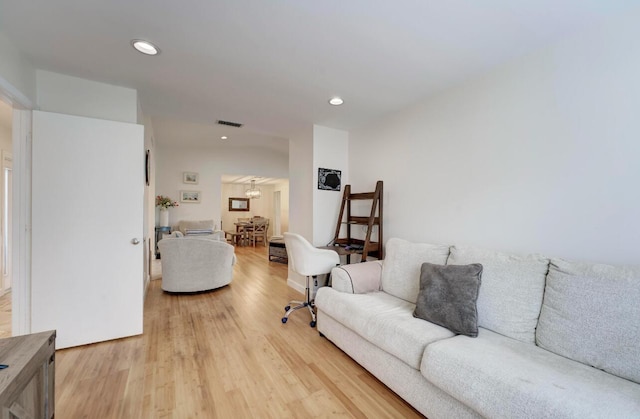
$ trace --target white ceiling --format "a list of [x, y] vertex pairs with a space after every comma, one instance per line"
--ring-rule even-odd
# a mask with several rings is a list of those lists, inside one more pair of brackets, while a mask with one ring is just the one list
[[[536, 49], [607, 17], [638, 5], [638, 0], [393, 0], [271, 0], [184, 1], [128, 0], [0, 0], [0, 30], [38, 68], [138, 89], [144, 113], [152, 117], [156, 139], [161, 143], [214, 143], [225, 133], [240, 145], [253, 142], [283, 150], [286, 136], [315, 124], [349, 130], [417, 102], [431, 94]], [[129, 44], [133, 38], [145, 38], [157, 44], [163, 52], [157, 57], [146, 57], [134, 51]], [[214, 125], [218, 119], [240, 122], [246, 126], [234, 132]], [[326, 101], [335, 94], [344, 97], [345, 105], [332, 108]]]

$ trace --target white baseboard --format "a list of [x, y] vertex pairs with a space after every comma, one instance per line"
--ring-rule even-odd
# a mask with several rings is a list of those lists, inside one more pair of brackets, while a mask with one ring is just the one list
[[305, 293], [305, 286], [295, 281], [290, 278], [288, 278], [287, 281], [287, 285], [300, 293], [304, 295]]

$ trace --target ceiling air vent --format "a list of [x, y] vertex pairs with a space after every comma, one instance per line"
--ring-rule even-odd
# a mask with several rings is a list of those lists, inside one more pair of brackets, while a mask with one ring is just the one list
[[234, 122], [226, 121], [222, 120], [218, 120], [217, 123], [221, 125], [229, 126], [238, 128], [242, 127], [243, 124]]

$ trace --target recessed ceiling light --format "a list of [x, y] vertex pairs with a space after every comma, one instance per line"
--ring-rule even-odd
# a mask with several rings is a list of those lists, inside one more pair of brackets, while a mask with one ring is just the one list
[[229, 138], [226, 136], [221, 136], [221, 140], [226, 140]]
[[342, 105], [344, 102], [342, 98], [338, 97], [334, 97], [329, 100], [329, 102], [330, 104], [336, 106]]
[[144, 54], [153, 56], [160, 53], [160, 49], [148, 41], [137, 39], [131, 40], [131, 45], [138, 51]]

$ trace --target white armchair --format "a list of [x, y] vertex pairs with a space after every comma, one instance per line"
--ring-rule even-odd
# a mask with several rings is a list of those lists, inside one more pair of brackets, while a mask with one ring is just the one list
[[218, 288], [230, 283], [233, 275], [233, 267], [236, 260], [233, 246], [218, 240], [199, 237], [181, 237], [177, 238], [166, 238], [160, 241], [158, 246], [162, 255], [162, 289], [171, 292], [195, 292]]

